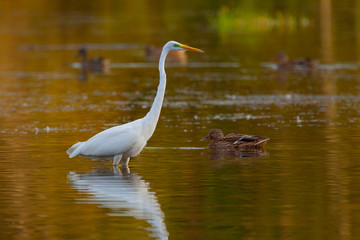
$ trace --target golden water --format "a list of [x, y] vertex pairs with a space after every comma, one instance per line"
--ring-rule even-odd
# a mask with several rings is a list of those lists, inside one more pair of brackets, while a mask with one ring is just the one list
[[[226, 4], [221, 1], [167, 1], [151, 3], [146, 1], [77, 1], [71, 4], [66, 1], [49, 1], [35, 0], [30, 3], [2, 2], [0, 20], [0, 239], [167, 239], [318, 239], [357, 239], [359, 235], [360, 212], [360, 129], [359, 12], [359, 1], [344, 1], [333, 3], [329, 1], [272, 1], [228, 3], [230, 9], [237, 7], [253, 12], [245, 20], [251, 22], [243, 29], [236, 29], [230, 32], [215, 24], [217, 13]], [[188, 66], [169, 65], [167, 69], [168, 82], [164, 105], [156, 131], [139, 157], [130, 160], [130, 172], [112, 167], [110, 163], [102, 163], [83, 158], [69, 159], [65, 152], [73, 143], [85, 140], [101, 130], [143, 117], [150, 108], [158, 83], [158, 72], [156, 64], [145, 62], [144, 48], [148, 44], [162, 45], [169, 40], [176, 40], [204, 50], [204, 54], [188, 53]], [[271, 137], [265, 156], [251, 157], [212, 155], [201, 140], [211, 128], [221, 128], [225, 133], [236, 132]], [[320, 68], [314, 71], [277, 72], [269, 59], [282, 49], [293, 57], [310, 56], [321, 60]], [[104, 56], [111, 59], [110, 72], [105, 74], [88, 73], [85, 82], [77, 65], [76, 51], [85, 44], [91, 56]], [[287, 27], [282, 23], [261, 29], [250, 20], [268, 17], [281, 10], [294, 17], [301, 16], [309, 21], [309, 25]]]

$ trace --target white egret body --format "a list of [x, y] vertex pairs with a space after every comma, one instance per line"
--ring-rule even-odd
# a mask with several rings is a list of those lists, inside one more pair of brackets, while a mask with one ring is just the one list
[[70, 158], [77, 156], [82, 156], [94, 159], [109, 159], [113, 160], [113, 165], [118, 165], [121, 160], [123, 166], [127, 166], [130, 158], [138, 155], [146, 145], [147, 142], [154, 133], [159, 117], [164, 98], [166, 83], [166, 75], [164, 67], [167, 54], [171, 51], [184, 51], [188, 50], [198, 52], [203, 52], [202, 50], [184, 45], [174, 41], [169, 41], [163, 48], [160, 58], [159, 63], [160, 80], [156, 96], [149, 112], [143, 118], [121, 125], [110, 128], [99, 133], [84, 142], [79, 142], [75, 144], [67, 150]]

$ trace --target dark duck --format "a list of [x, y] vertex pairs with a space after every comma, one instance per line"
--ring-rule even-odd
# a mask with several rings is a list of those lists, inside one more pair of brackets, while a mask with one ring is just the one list
[[265, 137], [259, 136], [254, 136], [243, 134], [231, 133], [225, 136], [222, 131], [223, 130], [217, 129], [211, 129], [206, 137], [201, 140], [202, 141], [208, 140], [212, 140], [207, 147], [211, 150], [228, 150], [232, 151], [249, 150], [253, 150], [262, 149], [264, 146], [270, 139]]
[[276, 56], [271, 59], [272, 61], [277, 62], [278, 68], [280, 70], [288, 69], [293, 70], [299, 70], [303, 69], [307, 70], [311, 70], [316, 68], [319, 62], [320, 61], [308, 58], [301, 58], [290, 60], [289, 59], [288, 55], [284, 52], [279, 52]]
[[109, 69], [110, 60], [105, 58], [99, 57], [88, 59], [87, 52], [86, 48], [82, 48], [78, 51], [77, 56], [80, 57], [81, 57], [81, 66], [84, 72], [85, 71], [89, 71], [103, 73], [107, 73]]

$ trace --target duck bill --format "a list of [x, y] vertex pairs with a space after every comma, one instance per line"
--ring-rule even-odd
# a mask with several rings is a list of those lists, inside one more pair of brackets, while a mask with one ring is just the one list
[[182, 48], [185, 50], [197, 52], [199, 52], [203, 53], [204, 51], [200, 49], [192, 47], [185, 45], [181, 45], [181, 49]]
[[201, 141], [205, 141], [209, 139], [209, 136], [206, 136], [206, 137], [200, 140]]

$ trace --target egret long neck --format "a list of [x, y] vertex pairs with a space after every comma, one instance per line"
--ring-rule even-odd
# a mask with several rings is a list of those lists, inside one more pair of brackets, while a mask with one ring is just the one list
[[163, 50], [160, 57], [159, 63], [159, 67], [160, 79], [156, 96], [150, 110], [144, 118], [145, 122], [144, 120], [145, 125], [144, 125], [148, 140], [150, 138], [155, 130], [160, 114], [163, 102], [165, 92], [166, 84], [165, 62], [166, 57], [168, 53], [169, 52]]

